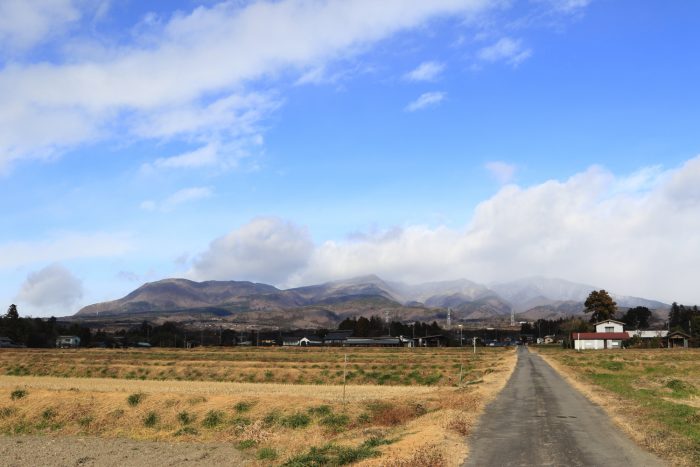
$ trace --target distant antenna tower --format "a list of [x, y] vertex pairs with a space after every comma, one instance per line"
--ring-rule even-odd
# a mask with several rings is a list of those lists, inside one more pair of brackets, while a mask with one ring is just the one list
[[451, 329], [451, 308], [448, 308], [447, 311], [447, 316], [446, 323], [447, 329]]

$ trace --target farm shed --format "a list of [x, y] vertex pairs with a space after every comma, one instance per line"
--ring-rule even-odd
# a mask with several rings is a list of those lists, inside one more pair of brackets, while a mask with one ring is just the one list
[[675, 331], [667, 335], [668, 348], [674, 348], [678, 347], [687, 348], [690, 337], [689, 335], [683, 332], [679, 331]]
[[446, 342], [446, 338], [441, 334], [433, 335], [413, 338], [413, 345], [419, 347], [443, 347]]

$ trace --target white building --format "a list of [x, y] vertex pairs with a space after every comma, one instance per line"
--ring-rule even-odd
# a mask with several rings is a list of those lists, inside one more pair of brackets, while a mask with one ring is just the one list
[[613, 320], [606, 320], [595, 324], [596, 332], [590, 333], [572, 333], [572, 338], [575, 350], [585, 350], [589, 349], [594, 350], [622, 348], [622, 342], [629, 339], [629, 335], [624, 331], [624, 323]]

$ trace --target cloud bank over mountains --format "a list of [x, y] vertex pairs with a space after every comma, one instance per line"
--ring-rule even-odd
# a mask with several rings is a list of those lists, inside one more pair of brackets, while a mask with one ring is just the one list
[[[541, 275], [597, 284], [625, 293], [662, 299], [700, 302], [695, 283], [700, 254], [700, 156], [675, 169], [644, 168], [628, 176], [617, 176], [602, 167], [594, 166], [563, 181], [553, 180], [528, 187], [506, 185], [490, 198], [478, 204], [468, 225], [458, 229], [441, 226], [410, 225], [352, 240], [330, 240], [313, 246], [306, 228], [275, 218], [259, 218], [212, 242], [208, 250], [197, 258], [189, 275], [197, 279], [245, 279], [287, 286], [294, 286], [373, 273], [388, 279], [412, 283], [468, 277], [480, 281], [500, 281], [535, 275]], [[660, 269], [671, 273], [659, 274]]]

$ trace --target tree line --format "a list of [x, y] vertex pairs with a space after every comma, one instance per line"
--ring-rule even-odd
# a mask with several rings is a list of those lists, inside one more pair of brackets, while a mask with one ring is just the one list
[[681, 331], [693, 337], [700, 336], [700, 311], [697, 305], [691, 307], [673, 302], [669, 311], [668, 326], [672, 331]]
[[377, 337], [389, 335], [393, 336], [420, 337], [431, 335], [442, 334], [444, 330], [440, 327], [436, 321], [430, 324], [423, 322], [418, 322], [407, 324], [395, 321], [388, 323], [380, 318], [379, 316], [373, 315], [369, 319], [363, 316], [347, 318], [339, 324], [338, 330], [349, 330], [353, 331], [353, 337]]
[[69, 325], [58, 322], [54, 316], [48, 319], [24, 317], [20, 317], [16, 305], [11, 304], [4, 316], [0, 317], [0, 336], [10, 338], [14, 343], [31, 347], [55, 347], [56, 343], [56, 338], [61, 335], [74, 335], [80, 337], [81, 341], [87, 345], [90, 343], [92, 336], [90, 329], [75, 323]]

